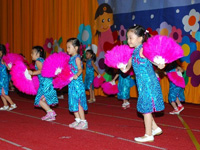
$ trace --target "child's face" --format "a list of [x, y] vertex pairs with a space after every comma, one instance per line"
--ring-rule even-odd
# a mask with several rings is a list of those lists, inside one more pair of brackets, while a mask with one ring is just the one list
[[91, 53], [90, 52], [86, 52], [86, 58], [89, 59], [92, 57]]
[[0, 51], [0, 57], [4, 56], [3, 55], [2, 51]]
[[66, 47], [67, 45], [67, 52], [68, 54], [73, 56], [73, 55], [77, 54], [77, 52], [78, 48], [73, 46], [72, 43], [73, 42], [67, 42]]
[[128, 45], [131, 47], [136, 47], [142, 44], [142, 37], [138, 37], [134, 32], [130, 31], [127, 33], [128, 43]]
[[96, 30], [100, 32], [104, 32], [108, 30], [113, 24], [113, 14], [111, 13], [107, 13], [105, 12], [97, 18], [96, 19]]
[[36, 49], [32, 49], [31, 55], [33, 61], [34, 60], [35, 60], [40, 57], [39, 52], [38, 54]]

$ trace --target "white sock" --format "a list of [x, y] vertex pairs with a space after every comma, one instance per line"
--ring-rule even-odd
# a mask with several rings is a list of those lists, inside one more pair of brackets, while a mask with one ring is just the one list
[[46, 111], [48, 112], [52, 112], [54, 110], [50, 109], [48, 110]]
[[85, 120], [79, 120], [85, 123], [88, 121]]
[[80, 118], [75, 118], [75, 121], [79, 123], [81, 120]]

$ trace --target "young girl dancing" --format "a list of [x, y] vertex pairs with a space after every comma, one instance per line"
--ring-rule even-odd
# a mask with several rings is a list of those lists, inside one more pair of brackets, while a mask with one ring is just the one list
[[[3, 60], [2, 59], [3, 56], [6, 55], [6, 49], [4, 45], [2, 44], [0, 44], [0, 92], [1, 98], [3, 102], [4, 106], [0, 108], [0, 110], [12, 110], [16, 108], [17, 108], [16, 104], [14, 103], [8, 95], [9, 87], [9, 79], [7, 71], [7, 67]], [[10, 106], [9, 108], [8, 104], [9, 102]]]
[[[184, 108], [180, 101], [184, 102], [185, 101], [184, 88], [177, 86], [172, 82], [170, 80], [169, 91], [168, 98], [169, 102], [172, 106], [174, 110], [168, 113], [173, 114], [179, 114], [183, 109], [184, 111]], [[165, 69], [166, 73], [164, 74], [171, 72], [178, 72], [182, 77], [182, 73], [184, 70], [179, 66], [178, 65], [176, 61], [172, 63], [167, 65]]]
[[34, 59], [35, 63], [35, 69], [37, 70], [33, 71], [29, 70], [29, 74], [32, 75], [37, 75], [39, 79], [40, 85], [39, 83], [39, 88], [36, 96], [34, 105], [38, 107], [38, 106], [43, 108], [46, 112], [47, 114], [40, 119], [47, 121], [51, 121], [55, 120], [56, 113], [49, 107], [50, 105], [54, 106], [58, 104], [58, 100], [56, 91], [54, 90], [52, 82], [53, 80], [52, 78], [48, 78], [42, 77], [41, 72], [45, 54], [44, 53], [44, 49], [40, 46], [35, 46], [32, 49], [32, 51], [31, 56], [33, 61]]
[[90, 99], [87, 101], [90, 103], [92, 103], [96, 101], [94, 91], [93, 81], [94, 79], [94, 70], [96, 71], [99, 76], [100, 74], [96, 66], [94, 63], [96, 60], [96, 56], [92, 49], [90, 49], [86, 51], [86, 60], [87, 58], [86, 65], [86, 74], [84, 83], [85, 85], [85, 89], [88, 90], [89, 88], [90, 95]]
[[118, 99], [122, 99], [123, 101], [122, 108], [125, 109], [129, 108], [130, 106], [130, 104], [128, 100], [130, 97], [130, 92], [131, 84], [130, 86], [131, 80], [131, 76], [120, 71], [118, 75], [117, 73], [112, 81], [112, 82], [116, 82], [115, 81], [119, 76], [118, 85], [118, 89], [119, 91], [117, 95]]
[[[138, 92], [139, 95], [137, 103], [137, 111], [143, 114], [144, 118], [145, 130], [145, 134], [144, 136], [135, 138], [135, 141], [140, 142], [147, 142], [154, 141], [154, 135], [158, 135], [162, 133], [162, 129], [158, 127], [153, 118], [152, 113], [164, 110], [164, 105], [163, 98], [160, 85], [158, 80], [153, 69], [152, 63], [146, 58], [144, 57], [143, 52], [142, 44], [150, 37], [149, 33], [141, 26], [139, 24], [128, 29], [127, 35], [128, 39], [128, 45], [135, 48], [133, 54], [131, 59], [130, 57], [128, 64], [125, 69], [120, 69], [124, 72], [127, 72], [131, 67], [132, 64], [135, 73]], [[164, 65], [154, 64], [157, 65], [160, 69], [164, 68]]]
[[88, 109], [86, 97], [84, 84], [82, 78], [82, 65], [81, 58], [79, 54], [79, 50], [80, 44], [79, 40], [75, 38], [71, 38], [67, 40], [67, 45], [66, 43], [68, 53], [71, 57], [69, 62], [70, 68], [73, 73], [74, 74], [73, 79], [68, 86], [68, 95], [69, 111], [74, 112], [75, 120], [73, 123], [69, 124], [70, 129], [71, 128], [74, 128], [79, 130], [83, 130], [88, 128], [88, 122], [86, 121], [84, 111], [86, 111]]

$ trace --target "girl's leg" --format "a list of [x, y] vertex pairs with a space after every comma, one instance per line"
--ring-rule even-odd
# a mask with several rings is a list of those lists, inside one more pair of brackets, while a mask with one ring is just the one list
[[178, 109], [179, 113], [184, 110], [184, 108], [180, 101], [178, 97], [177, 98], [176, 102], [178, 106]]
[[92, 89], [92, 99], [94, 103], [96, 101], [95, 96], [94, 89]]
[[139, 137], [135, 138], [135, 141], [140, 142], [150, 142], [154, 141], [154, 136], [152, 134], [152, 120], [153, 122], [152, 118], [152, 114], [150, 113], [146, 114], [143, 114], [144, 118], [145, 130], [145, 135], [143, 137]]
[[5, 95], [5, 92], [3, 88], [2, 89], [2, 96], [11, 104], [9, 105], [14, 105], [14, 103], [11, 98], [7, 95]]
[[1, 98], [3, 102], [4, 106], [8, 106], [7, 100], [6, 100], [4, 96], [1, 96]]
[[152, 114], [150, 113], [146, 114], [143, 114], [144, 118], [145, 130], [145, 134], [149, 135], [150, 137], [152, 134]]
[[80, 118], [80, 122], [77, 126], [73, 127], [78, 130], [84, 130], [88, 128], [88, 124], [86, 120], [85, 119], [85, 114], [82, 106], [79, 104], [79, 113], [78, 111]]
[[177, 106], [175, 102], [171, 102], [171, 104], [175, 111], [177, 108]]
[[81, 120], [85, 120], [85, 114], [82, 106], [79, 104], [79, 110], [78, 114], [79, 114]]
[[56, 112], [52, 110], [46, 102], [46, 100], [44, 96], [42, 96], [40, 102], [39, 103], [42, 108], [48, 113], [40, 119], [43, 119], [41, 120], [51, 121], [55, 120], [55, 116], [58, 114], [54, 113]]
[[154, 136], [162, 134], [162, 129], [159, 127], [157, 125], [152, 115], [152, 135]]

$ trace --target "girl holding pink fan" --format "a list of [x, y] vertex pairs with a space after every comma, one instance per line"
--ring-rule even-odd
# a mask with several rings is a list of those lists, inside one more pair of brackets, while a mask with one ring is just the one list
[[130, 97], [130, 92], [131, 84], [130, 86], [131, 80], [131, 76], [120, 71], [118, 75], [117, 73], [112, 81], [116, 82], [115, 81], [119, 76], [118, 85], [118, 89], [119, 91], [117, 95], [118, 99], [124, 100], [123, 101], [122, 108], [125, 109], [129, 108], [130, 106], [130, 104], [128, 100]]
[[34, 105], [40, 107], [41, 107], [45, 110], [47, 114], [40, 119], [47, 121], [51, 121], [55, 120], [56, 113], [48, 106], [54, 106], [58, 104], [58, 100], [56, 91], [54, 90], [52, 82], [54, 80], [51, 78], [46, 78], [41, 75], [41, 72], [44, 60], [45, 52], [44, 54], [44, 49], [40, 46], [34, 46], [32, 49], [32, 51], [31, 56], [33, 61], [35, 61], [35, 69], [37, 70], [33, 71], [29, 70], [29, 74], [32, 75], [37, 75], [40, 83], [38, 91], [36, 96]]
[[78, 130], [84, 130], [88, 128], [88, 122], [86, 121], [84, 111], [88, 110], [87, 102], [86, 98], [85, 89], [82, 77], [82, 65], [81, 58], [79, 54], [80, 43], [78, 39], [74, 38], [71, 38], [67, 40], [67, 45], [66, 43], [68, 53], [71, 57], [69, 62], [70, 68], [74, 75], [73, 78], [73, 80], [69, 83], [68, 88], [68, 95], [69, 111], [74, 112], [75, 120], [73, 123], [69, 124], [70, 129], [71, 128], [74, 128]]
[[[182, 78], [183, 80], [184, 81], [183, 77], [182, 77], [182, 73], [184, 70], [179, 66], [178, 65], [176, 61], [174, 61], [174, 62], [167, 65], [165, 69], [166, 73], [164, 74], [168, 74], [169, 80], [170, 80], [169, 91], [168, 98], [169, 102], [172, 106], [174, 110], [168, 113], [173, 114], [179, 114], [183, 109], [184, 111], [184, 108], [180, 101], [184, 102], [185, 101], [184, 88], [176, 85], [175, 86], [174, 81], [171, 81], [171, 79], [169, 75], [171, 74], [169, 73], [176, 73], [181, 75], [177, 76], [177, 78]], [[177, 80], [179, 79], [174, 79]]]
[[[1, 98], [3, 102], [4, 106], [2, 107], [0, 107], [0, 110], [12, 110], [18, 107], [16, 105], [8, 95], [9, 87], [9, 79], [7, 71], [7, 67], [2, 59], [3, 56], [6, 55], [6, 49], [4, 45], [2, 44], [0, 44], [0, 92]], [[10, 107], [9, 108], [8, 103], [10, 103]]]
[[[130, 58], [128, 63], [125, 69], [120, 69], [124, 72], [126, 72], [133, 66], [134, 71], [136, 79], [137, 86], [138, 92], [137, 111], [143, 114], [144, 118], [145, 130], [145, 134], [144, 136], [135, 138], [135, 141], [140, 142], [149, 142], [154, 141], [154, 135], [160, 135], [162, 132], [161, 128], [159, 128], [153, 118], [152, 113], [154, 112], [163, 111], [164, 109], [164, 103], [161, 88], [159, 82], [153, 69], [152, 63], [143, 55], [143, 44], [150, 36], [150, 34], [141, 26], [139, 24], [128, 29], [127, 36], [128, 40], [128, 44], [131, 48], [133, 47], [135, 48], [132, 55], [132, 58]], [[154, 64], [157, 66], [161, 69], [164, 68], [165, 65], [158, 64]]]
[[92, 49], [90, 49], [86, 51], [86, 72], [84, 84], [85, 84], [85, 89], [88, 90], [89, 88], [90, 95], [90, 99], [87, 101], [90, 103], [92, 103], [96, 101], [94, 91], [94, 87], [93, 83], [94, 77], [94, 70], [96, 71], [99, 76], [100, 74], [96, 66], [94, 63], [96, 60], [96, 56]]

